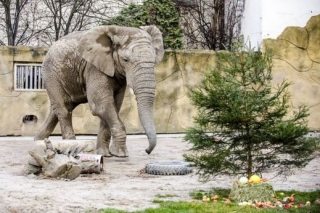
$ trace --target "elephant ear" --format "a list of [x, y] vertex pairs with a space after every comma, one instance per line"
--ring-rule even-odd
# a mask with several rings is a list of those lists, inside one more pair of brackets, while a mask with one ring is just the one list
[[156, 54], [156, 63], [160, 62], [162, 59], [164, 55], [164, 52], [163, 39], [161, 31], [155, 26], [151, 25], [152, 26], [141, 26], [140, 28], [144, 30], [151, 36], [152, 40], [153, 47], [155, 48]]
[[107, 75], [113, 77], [115, 72], [115, 66], [114, 61], [112, 56], [113, 52], [113, 44], [110, 32], [111, 28], [107, 26], [102, 26], [93, 28], [85, 33], [81, 38], [79, 42], [78, 50], [81, 56], [88, 62], [94, 65], [98, 69]]

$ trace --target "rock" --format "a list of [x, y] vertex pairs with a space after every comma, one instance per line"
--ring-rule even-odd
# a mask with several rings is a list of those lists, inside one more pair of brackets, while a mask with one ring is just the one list
[[318, 199], [314, 201], [314, 205], [320, 205], [320, 198], [318, 198]]

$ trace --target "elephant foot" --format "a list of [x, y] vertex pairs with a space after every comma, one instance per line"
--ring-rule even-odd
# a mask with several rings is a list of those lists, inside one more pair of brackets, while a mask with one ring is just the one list
[[76, 138], [76, 137], [73, 133], [69, 133], [65, 135], [64, 134], [62, 138], [65, 140], [75, 140]]
[[111, 155], [109, 149], [105, 148], [101, 148], [101, 147], [97, 149], [96, 152], [97, 155], [100, 155], [104, 157], [111, 157], [114, 155]]
[[110, 153], [112, 156], [124, 158], [124, 157], [128, 157], [129, 156], [128, 153], [126, 145], [122, 146], [117, 145], [116, 143], [112, 143], [110, 147]]

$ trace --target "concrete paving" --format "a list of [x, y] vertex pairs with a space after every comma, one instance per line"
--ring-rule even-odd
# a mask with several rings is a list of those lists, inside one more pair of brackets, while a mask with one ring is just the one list
[[[158, 144], [154, 151], [148, 156], [144, 150], [148, 144], [147, 137], [143, 135], [128, 135], [127, 142], [129, 153], [129, 158], [104, 158], [104, 173], [97, 175], [87, 175], [81, 176], [72, 181], [45, 179], [32, 175], [26, 175], [23, 171], [27, 162], [30, 157], [28, 152], [35, 144], [32, 137], [0, 137], [0, 213], [15, 212], [59, 212], [63, 213], [70, 212], [96, 212], [102, 208], [113, 208], [132, 211], [158, 206], [152, 201], [162, 196], [171, 195], [167, 198], [174, 201], [181, 200], [191, 200], [189, 193], [196, 190], [203, 190], [208, 191], [212, 188], [230, 188], [236, 179], [228, 176], [218, 176], [205, 183], [199, 181], [195, 171], [191, 174], [180, 176], [160, 176], [143, 173], [143, 169], [147, 163], [160, 160], [183, 160], [183, 154], [190, 148], [190, 144], [183, 141], [183, 134], [171, 134], [169, 135], [158, 135]], [[316, 155], [314, 159], [304, 169], [292, 171], [295, 173], [285, 179], [278, 177], [274, 177], [275, 173], [271, 170], [263, 175], [276, 190], [290, 190], [311, 191], [320, 189], [320, 155]], [[96, 140], [96, 136], [78, 136], [76, 140]], [[53, 136], [50, 140], [61, 140], [61, 136]]]

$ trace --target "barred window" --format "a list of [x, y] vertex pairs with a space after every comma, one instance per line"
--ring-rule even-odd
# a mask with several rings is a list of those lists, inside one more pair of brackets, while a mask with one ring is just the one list
[[40, 64], [15, 64], [15, 75], [14, 73], [15, 79], [14, 77], [15, 85], [15, 90], [40, 90], [40, 91], [44, 90], [44, 86], [42, 78], [42, 65]]

